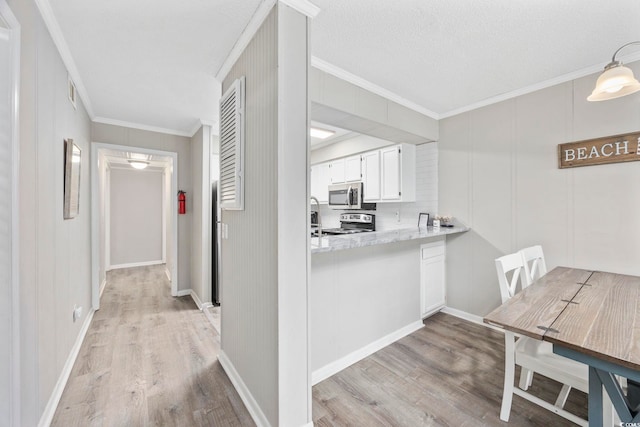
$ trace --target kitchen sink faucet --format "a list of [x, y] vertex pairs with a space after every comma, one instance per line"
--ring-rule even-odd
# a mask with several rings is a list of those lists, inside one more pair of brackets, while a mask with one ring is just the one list
[[312, 202], [315, 202], [317, 206], [317, 219], [318, 233], [318, 237], [322, 237], [322, 226], [320, 210], [320, 204], [317, 198], [313, 196], [310, 197], [310, 198]]

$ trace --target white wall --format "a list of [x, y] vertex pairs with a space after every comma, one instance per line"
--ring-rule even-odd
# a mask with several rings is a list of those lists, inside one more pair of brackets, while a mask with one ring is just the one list
[[210, 171], [209, 167], [211, 159], [211, 127], [204, 124], [191, 139], [191, 168], [193, 188], [193, 193], [191, 194], [193, 210], [191, 260], [191, 287], [203, 304], [211, 301], [211, 189]]
[[[193, 213], [193, 206], [189, 195], [192, 194], [190, 138], [99, 123], [91, 123], [91, 138], [92, 142], [136, 147], [177, 153], [178, 158], [177, 171], [178, 189], [187, 192], [187, 214], [178, 216], [178, 291], [190, 289], [191, 283], [191, 220]], [[171, 197], [178, 197], [174, 193]]]
[[[21, 425], [30, 426], [37, 425], [91, 307], [90, 191], [89, 169], [90, 139], [90, 121], [81, 100], [77, 99], [77, 111], [73, 108], [67, 97], [67, 71], [33, 0], [8, 0], [9, 4], [21, 25], [20, 154], [19, 196], [20, 224], [20, 275]], [[72, 220], [63, 220], [63, 140], [70, 137], [82, 149], [79, 215]], [[82, 316], [75, 324], [72, 319], [72, 311], [75, 303], [85, 308]]]
[[15, 349], [14, 340], [13, 297], [14, 293], [12, 276], [14, 272], [13, 264], [14, 260], [13, 249], [12, 222], [15, 218], [13, 212], [12, 188], [14, 184], [13, 171], [13, 138], [12, 134], [13, 126], [11, 94], [13, 85], [13, 61], [10, 43], [11, 32], [4, 28], [0, 28], [0, 188], [5, 196], [0, 202], [0, 259], [0, 281], [3, 285], [0, 289], [0, 339], [3, 344], [0, 348], [0, 418], [9, 425], [13, 422], [11, 393], [14, 382], [12, 376], [14, 358], [13, 353]]
[[[438, 212], [438, 143], [427, 143], [416, 146], [416, 201], [401, 203], [377, 203], [376, 211], [365, 211], [376, 215], [376, 230], [385, 230], [417, 226], [419, 213], [424, 212], [432, 214], [441, 213], [445, 214], [448, 212]], [[339, 216], [344, 210], [332, 210], [324, 203], [321, 207], [322, 224], [324, 228], [339, 227]], [[341, 157], [353, 154], [354, 152], [339, 151], [337, 147], [331, 153], [336, 157]], [[396, 213], [400, 214], [398, 222]]]
[[136, 170], [129, 167], [125, 169], [113, 167], [110, 170], [110, 216], [110, 267], [115, 268], [138, 264], [163, 263], [162, 192], [163, 186], [161, 170]]
[[[640, 275], [640, 220], [640, 200], [638, 186], [640, 179], [640, 163], [633, 162], [559, 170], [557, 166], [557, 144], [637, 131], [640, 117], [640, 96], [636, 94], [611, 101], [589, 103], [585, 100], [593, 88], [597, 75], [592, 75], [449, 118], [441, 121], [439, 194], [441, 209], [457, 217], [471, 227], [471, 231], [447, 239], [447, 305], [482, 317], [499, 304], [500, 300], [494, 263], [495, 258], [530, 245], [542, 244], [549, 269], [559, 265]], [[640, 62], [630, 64], [637, 76], [640, 72]]]
[[246, 76], [245, 206], [243, 211], [222, 211], [222, 221], [228, 228], [228, 239], [222, 240], [221, 298], [222, 322], [221, 345], [221, 360], [232, 379], [242, 381], [262, 416], [261, 422], [272, 425], [299, 426], [311, 422], [311, 389], [308, 365], [307, 270], [309, 260], [308, 221], [308, 147], [304, 142], [308, 140], [307, 87], [308, 59], [307, 18], [279, 2], [271, 11], [224, 80], [223, 92], [240, 76]]

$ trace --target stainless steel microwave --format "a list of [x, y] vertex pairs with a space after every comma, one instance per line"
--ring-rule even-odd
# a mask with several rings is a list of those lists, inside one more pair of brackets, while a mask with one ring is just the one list
[[360, 209], [362, 200], [362, 182], [353, 182], [351, 183], [331, 185], [329, 187], [328, 202], [330, 208], [337, 209]]

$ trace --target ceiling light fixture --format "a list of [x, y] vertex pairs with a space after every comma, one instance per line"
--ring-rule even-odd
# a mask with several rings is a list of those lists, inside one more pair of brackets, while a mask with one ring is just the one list
[[631, 45], [640, 44], [640, 41], [634, 41], [624, 45], [617, 50], [615, 52], [610, 63], [606, 65], [604, 70], [598, 78], [594, 89], [592, 93], [587, 99], [589, 101], [600, 101], [613, 99], [634, 93], [640, 90], [640, 82], [634, 76], [632, 70], [624, 66], [621, 61], [616, 61], [616, 55], [624, 48]]
[[134, 168], [140, 170], [145, 169], [149, 164], [150, 163], [146, 161], [136, 160], [128, 160], [129, 164]]
[[312, 127], [310, 127], [310, 136], [316, 138], [321, 139], [325, 139], [335, 134], [335, 132], [330, 130], [323, 129]]

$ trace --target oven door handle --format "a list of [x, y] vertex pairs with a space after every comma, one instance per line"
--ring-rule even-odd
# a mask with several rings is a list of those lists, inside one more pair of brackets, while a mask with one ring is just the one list
[[351, 186], [349, 186], [347, 192], [347, 203], [350, 208], [354, 203], [353, 202], [353, 187]]

